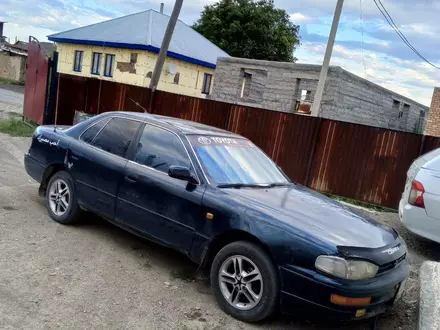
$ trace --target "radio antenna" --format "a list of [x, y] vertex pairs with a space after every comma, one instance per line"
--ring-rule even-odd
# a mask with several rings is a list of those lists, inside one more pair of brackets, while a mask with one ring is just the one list
[[136, 101], [131, 98], [129, 98], [135, 105], [144, 110], [144, 112], [149, 112], [143, 107]]

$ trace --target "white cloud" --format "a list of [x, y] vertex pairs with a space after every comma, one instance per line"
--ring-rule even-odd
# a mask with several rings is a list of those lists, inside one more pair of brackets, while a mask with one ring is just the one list
[[303, 24], [312, 21], [312, 18], [301, 13], [298, 12], [291, 15], [290, 16], [291, 21], [296, 24]]
[[[340, 32], [333, 52], [332, 65], [339, 65], [353, 73], [428, 105], [432, 95], [432, 88], [440, 85], [440, 72], [419, 59], [402, 42], [384, 19], [372, 1], [362, 0], [364, 40], [369, 45], [365, 44], [363, 53], [359, 43], [361, 39], [360, 24], [360, 1], [345, 1], [342, 15]], [[71, 0], [51, 0], [27, 1], [22, 5], [17, 5], [16, 0], [0, 0], [2, 4], [0, 19], [9, 22], [5, 26], [5, 34], [13, 39], [16, 35], [20, 40], [27, 40], [30, 33], [42, 41], [50, 34], [152, 8], [158, 10], [161, 2], [165, 2], [165, 13], [170, 15], [175, 0], [84, 0], [79, 2]], [[440, 42], [440, 25], [438, 25], [438, 16], [440, 12], [440, 0], [388, 0], [383, 3], [397, 24], [418, 50], [434, 63], [440, 63], [440, 53], [437, 46]], [[305, 1], [275, 0], [275, 6], [287, 10], [293, 23], [301, 25], [302, 44], [295, 55], [301, 62], [321, 64], [326, 45], [323, 41], [308, 34], [306, 30], [318, 31], [321, 36], [327, 36], [337, 0], [311, 0]], [[204, 5], [213, 4], [218, 0], [185, 0], [180, 19], [191, 25], [198, 17]]]
[[[361, 77], [365, 78], [386, 88], [401, 94], [417, 101], [429, 107], [431, 101], [433, 86], [440, 86], [440, 75], [430, 67], [422, 63], [411, 61], [404, 61], [381, 54], [366, 52], [363, 53], [359, 50], [355, 50], [349, 49], [340, 45], [335, 45], [331, 62], [331, 65], [339, 66]], [[305, 42], [296, 55], [301, 63], [322, 64], [326, 44], [318, 44]]]

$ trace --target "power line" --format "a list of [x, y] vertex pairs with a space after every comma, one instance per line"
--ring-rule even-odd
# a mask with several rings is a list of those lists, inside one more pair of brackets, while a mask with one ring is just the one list
[[379, 10], [385, 18], [389, 24], [402, 40], [414, 53], [424, 61], [430, 65], [437, 69], [440, 69], [440, 67], [437, 66], [425, 58], [408, 40], [405, 36], [400, 30], [385, 7], [381, 1], [382, 0], [373, 0], [375, 4]]

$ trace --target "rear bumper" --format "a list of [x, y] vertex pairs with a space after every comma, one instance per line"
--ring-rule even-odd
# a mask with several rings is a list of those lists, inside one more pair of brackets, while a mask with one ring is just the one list
[[402, 223], [408, 230], [417, 235], [439, 243], [440, 243], [440, 220], [432, 218], [427, 215], [426, 210], [418, 207], [413, 206], [404, 202], [402, 199], [399, 206], [399, 217]]
[[[322, 316], [337, 321], [342, 321], [359, 320], [372, 317], [386, 311], [388, 307], [392, 306], [395, 301], [397, 293], [407, 277], [409, 273], [409, 266], [406, 260], [394, 269], [371, 280], [359, 281], [340, 281], [315, 273], [313, 277], [285, 268], [281, 268], [283, 283], [283, 288], [281, 296], [281, 304], [283, 313], [322, 318]], [[344, 306], [333, 304], [330, 300], [331, 294], [336, 294], [344, 297], [359, 298], [371, 297], [371, 302], [369, 305], [357, 306]], [[365, 314], [356, 318], [356, 310], [365, 309]]]
[[40, 184], [45, 170], [45, 167], [36, 160], [28, 153], [24, 155], [24, 164], [26, 172], [35, 180]]

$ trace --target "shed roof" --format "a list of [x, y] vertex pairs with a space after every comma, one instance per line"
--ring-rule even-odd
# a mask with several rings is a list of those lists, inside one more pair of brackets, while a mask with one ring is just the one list
[[[146, 50], [159, 53], [162, 42], [170, 17], [153, 10], [149, 10], [142, 12], [133, 14], [91, 25], [62, 32], [48, 36], [49, 40], [55, 42], [104, 46], [120, 48], [139, 49]], [[215, 68], [218, 57], [227, 57], [229, 55], [200, 34], [178, 19], [167, 55], [173, 58], [208, 67]]]

